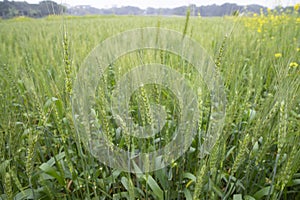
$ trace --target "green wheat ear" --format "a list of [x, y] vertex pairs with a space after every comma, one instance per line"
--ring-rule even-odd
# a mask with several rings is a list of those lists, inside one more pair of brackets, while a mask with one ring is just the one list
[[27, 150], [27, 154], [25, 167], [26, 169], [26, 173], [29, 179], [29, 181], [32, 177], [33, 170], [34, 168], [33, 163], [35, 151], [36, 144], [39, 138], [39, 136], [38, 131], [32, 131], [31, 129], [31, 132], [29, 136], [29, 142], [30, 142]]
[[219, 68], [220, 70], [222, 59], [224, 56], [224, 52], [228, 36], [226, 35], [225, 35], [220, 48], [218, 54], [218, 56], [215, 62], [215, 63], [218, 69]]
[[64, 57], [65, 69], [64, 67], [65, 73], [65, 92], [67, 96], [70, 96], [72, 92], [72, 80], [71, 76], [72, 72], [71, 62], [69, 50], [69, 42], [67, 32], [65, 31], [63, 39], [63, 43]]
[[287, 133], [287, 124], [288, 120], [287, 119], [288, 117], [286, 112], [287, 108], [285, 101], [282, 101], [280, 105], [279, 112], [279, 121], [278, 140], [278, 144], [277, 146], [278, 150], [278, 154], [280, 154], [284, 147], [286, 139]]
[[198, 174], [196, 178], [196, 182], [195, 189], [193, 197], [193, 199], [199, 199], [201, 196], [203, 192], [203, 188], [205, 184], [207, 169], [207, 165], [208, 164], [204, 163], [201, 168], [199, 168]]
[[16, 172], [15, 172], [16, 170], [14, 166], [10, 171], [10, 173], [11, 177], [14, 182], [14, 183], [17, 187], [19, 191], [21, 191], [24, 196], [25, 194], [25, 193], [21, 183], [18, 177]]
[[190, 15], [190, 8], [188, 8], [186, 14], [185, 27], [184, 25], [183, 36], [182, 38], [183, 40], [186, 35], [188, 27]]
[[244, 138], [242, 142], [241, 141], [241, 146], [239, 147], [239, 151], [235, 160], [233, 164], [232, 170], [231, 171], [233, 175], [236, 171], [237, 173], [238, 168], [244, 163], [245, 157], [245, 156], [248, 152], [249, 151], [248, 146], [251, 141], [251, 138], [249, 134], [246, 134]]
[[8, 200], [13, 200], [13, 194], [12, 187], [11, 176], [9, 172], [6, 172], [5, 175], [4, 182], [5, 184], [4, 191], [6, 195]]

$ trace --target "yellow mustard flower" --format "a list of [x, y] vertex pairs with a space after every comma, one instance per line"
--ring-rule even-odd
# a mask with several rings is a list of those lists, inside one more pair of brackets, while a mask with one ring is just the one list
[[296, 62], [291, 62], [289, 66], [292, 68], [295, 68], [299, 66], [300, 65]]
[[299, 10], [300, 4], [299, 3], [294, 5], [294, 10], [297, 11]]
[[300, 52], [300, 48], [297, 48], [296, 51], [299, 52]]
[[275, 53], [275, 58], [279, 58], [283, 56], [282, 55], [281, 53]]

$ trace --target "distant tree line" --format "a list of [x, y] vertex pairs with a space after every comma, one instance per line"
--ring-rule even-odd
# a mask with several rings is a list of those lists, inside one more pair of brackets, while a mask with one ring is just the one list
[[44, 17], [45, 16], [64, 13], [66, 10], [65, 6], [60, 5], [55, 2], [51, 1], [42, 1], [38, 4], [30, 4], [24, 1], [25, 2], [18, 2], [5, 0], [2, 2], [0, 2], [0, 17], [5, 19], [20, 16], [26, 16], [34, 18]]
[[[87, 5], [83, 5], [71, 7], [66, 12], [71, 15], [97, 15], [95, 14], [104, 15], [166, 15], [170, 16], [174, 15], [185, 16], [188, 6], [190, 9], [192, 16], [196, 16], [200, 15], [204, 17], [221, 16], [227, 16], [231, 15], [236, 16], [243, 13], [247, 15], [255, 13], [259, 14], [262, 12], [267, 14], [267, 7], [262, 6], [254, 4], [245, 6], [241, 6], [233, 3], [225, 3], [222, 5], [216, 5], [216, 4], [205, 6], [199, 6], [193, 5], [177, 7], [178, 8], [152, 8], [150, 7], [145, 9], [141, 9], [137, 7], [130, 6], [116, 7], [104, 9], [100, 9], [92, 7]], [[293, 11], [293, 7], [284, 7], [286, 8], [276, 7], [277, 12], [285, 12], [288, 10]]]
[[[5, 0], [2, 2], [0, 2], [0, 17], [5, 19], [14, 17], [19, 16], [26, 16], [36, 18], [42, 17], [50, 15], [56, 15], [60, 14], [65, 13], [72, 15], [140, 15], [175, 15], [184, 16], [188, 7], [190, 8], [191, 14], [192, 16], [196, 16], [200, 15], [204, 17], [219, 16], [231, 15], [236, 16], [242, 13], [247, 14], [251, 14], [255, 13], [259, 14], [262, 12], [267, 14], [267, 7], [260, 6], [255, 4], [251, 5], [243, 6], [231, 3], [226, 3], [222, 5], [216, 5], [216, 4], [205, 6], [201, 6], [197, 7], [196, 5], [183, 6], [175, 8], [153, 8], [141, 9], [137, 7], [130, 6], [116, 7], [104, 9], [100, 9], [87, 5], [83, 5], [71, 7], [68, 8], [55, 2], [47, 0], [46, 1], [42, 1], [38, 4], [29, 4], [26, 2], [17, 2]], [[274, 8], [279, 12], [285, 12], [288, 10], [292, 11], [294, 7], [279, 8]]]
[[216, 5], [216, 4], [205, 6], [201, 6], [197, 7], [196, 5], [183, 6], [175, 8], [152, 8], [150, 7], [146, 9], [139, 9], [141, 8], [131, 6], [117, 7], [105, 9], [99, 9], [89, 6], [84, 5], [72, 7], [67, 10], [68, 13], [72, 15], [84, 15], [88, 14], [115, 15], [174, 15], [185, 16], [187, 8], [190, 7], [192, 16], [198, 16], [199, 14], [204, 17], [232, 15], [238, 12], [240, 13], [244, 12], [251, 13], [259, 13], [262, 9], [265, 13], [267, 11], [267, 7], [265, 7], [258, 5], [240, 6], [236, 4], [226, 3], [222, 5]]

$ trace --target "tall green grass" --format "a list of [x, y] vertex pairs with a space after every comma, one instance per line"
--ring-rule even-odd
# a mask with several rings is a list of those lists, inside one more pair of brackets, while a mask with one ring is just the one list
[[[235, 18], [206, 18], [190, 17], [187, 25], [185, 18], [175, 17], [112, 17], [50, 18], [26, 21], [13, 20], [0, 22], [0, 194], [0, 199], [236, 199], [300, 199], [300, 77], [300, 67], [289, 67], [291, 62], [300, 62], [300, 32], [297, 16], [292, 15], [275, 21], [264, 22], [261, 26], [259, 19], [240, 17], [237, 23]], [[70, 98], [72, 94], [70, 81], [74, 80], [83, 60], [96, 45], [110, 36], [129, 29], [149, 26], [156, 26], [177, 30], [199, 42], [216, 61], [218, 70], [224, 81], [227, 98], [225, 125], [220, 137], [209, 154], [204, 157], [200, 156], [201, 133], [207, 130], [210, 103], [208, 91], [204, 88], [201, 100], [201, 120], [199, 124], [199, 134], [195, 138], [189, 150], [180, 158], [172, 163], [169, 167], [146, 174], [131, 174], [112, 169], [100, 163], [84, 146], [78, 137], [73, 122]], [[127, 65], [136, 66], [141, 58], [146, 62], [154, 61], [165, 64], [176, 64], [179, 57], [163, 52], [145, 51], [123, 56], [110, 71], [107, 86], [113, 87], [116, 80], [129, 69]], [[133, 113], [138, 102], [142, 102], [140, 123], [151, 123], [151, 116], [147, 110], [148, 101], [164, 101], [169, 112], [169, 123], [177, 122], [171, 116], [176, 113], [176, 104], [165, 90], [151, 86], [142, 88], [133, 98]], [[130, 148], [129, 142], [143, 148], [139, 142], [132, 138], [124, 138], [124, 148]], [[105, 108], [100, 101], [95, 113], [105, 118]], [[112, 131], [112, 141], [121, 142], [114, 133], [114, 125], [108, 124], [106, 129]], [[278, 53], [283, 54], [278, 59], [274, 56]], [[234, 24], [236, 24], [233, 33], [229, 34]], [[256, 31], [258, 26], [264, 29], [260, 32]], [[166, 140], [170, 136], [166, 129]], [[101, 101], [101, 90], [98, 97]]]

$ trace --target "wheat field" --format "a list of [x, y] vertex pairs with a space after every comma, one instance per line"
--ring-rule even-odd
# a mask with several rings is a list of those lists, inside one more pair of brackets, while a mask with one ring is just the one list
[[[297, 12], [277, 14], [270, 11], [268, 14], [251, 16], [204, 18], [200, 17], [120, 16], [87, 16], [83, 17], [51, 16], [42, 19], [18, 18], [0, 21], [0, 192], [0, 199], [189, 199], [232, 199], [236, 200], [285, 199], [300, 199], [300, 22], [300, 18]], [[124, 31], [143, 27], [154, 27], [175, 30], [194, 40], [202, 46], [215, 63], [216, 69], [223, 80], [226, 97], [226, 110], [223, 127], [212, 149], [203, 156], [200, 152], [202, 139], [201, 135], [209, 129], [211, 100], [208, 89], [204, 85], [199, 104], [199, 118], [196, 135], [187, 151], [170, 165], [155, 171], [144, 173], [131, 173], [112, 168], [104, 164], [91, 154], [77, 133], [72, 110], [73, 85], [85, 59], [96, 46], [106, 39]], [[182, 111], [178, 107], [174, 95], [166, 89], [148, 85], [135, 92], [131, 100], [132, 116], [137, 123], [144, 125], [152, 122], [149, 104], [158, 100], [166, 110], [167, 125], [153, 138], [140, 141], [121, 132], [113, 122], [104, 100], [105, 95], [100, 88], [96, 96], [100, 99], [95, 108], [95, 113], [112, 143], [126, 149], [138, 148], [142, 151], [151, 151], [170, 141]], [[156, 62], [175, 66], [180, 58], [167, 52], [146, 50], [131, 53], [120, 58], [105, 72], [107, 76], [101, 82], [108, 91], [112, 90], [122, 74], [139, 64], [141, 59], [146, 63]], [[184, 70], [177, 69], [192, 83], [198, 82], [191, 65], [184, 64]]]

